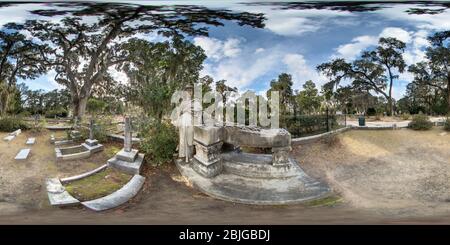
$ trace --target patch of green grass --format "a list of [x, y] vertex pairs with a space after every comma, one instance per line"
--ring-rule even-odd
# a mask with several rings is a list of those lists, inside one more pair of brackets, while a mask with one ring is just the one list
[[331, 196], [330, 196], [318, 199], [317, 199], [304, 203], [308, 206], [314, 207], [319, 206], [334, 206], [342, 201], [342, 199], [338, 196], [333, 196], [335, 195]]
[[108, 146], [107, 148], [106, 146], [105, 153], [108, 158], [110, 158], [116, 155], [116, 154], [122, 149], [116, 146]]
[[69, 183], [65, 185], [66, 190], [73, 196], [79, 200], [84, 201], [96, 199], [110, 194], [119, 189], [124, 185], [130, 180], [132, 176], [121, 172], [112, 168], [108, 168], [105, 170], [88, 177], [75, 181]]

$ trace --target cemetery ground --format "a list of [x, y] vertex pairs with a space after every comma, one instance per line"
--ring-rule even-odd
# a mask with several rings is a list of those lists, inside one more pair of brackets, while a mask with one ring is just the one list
[[[27, 137], [32, 136], [31, 132], [25, 131], [10, 142], [0, 141], [0, 223], [5, 224], [201, 224], [227, 224], [231, 223], [254, 224], [347, 224], [381, 223], [385, 224], [410, 223], [450, 223], [450, 164], [450, 134], [437, 127], [429, 131], [415, 131], [408, 129], [365, 131], [354, 130], [326, 138], [319, 142], [294, 147], [291, 153], [309, 175], [326, 181], [333, 189], [332, 195], [326, 198], [297, 205], [263, 206], [237, 204], [214, 199], [196, 190], [182, 178], [177, 168], [172, 163], [157, 167], [146, 164], [141, 174], [147, 178], [143, 189], [136, 197], [126, 204], [116, 209], [98, 213], [79, 207], [54, 208], [49, 205], [45, 189], [45, 179], [56, 176], [61, 177], [70, 176], [91, 170], [103, 164], [121, 147], [121, 143], [106, 143], [104, 151], [93, 155], [88, 159], [60, 162], [55, 161], [54, 145], [49, 143], [50, 132], [45, 130], [36, 136], [37, 143], [31, 147], [31, 153], [27, 160], [15, 162], [14, 157], [20, 149], [25, 147]], [[110, 177], [121, 179], [112, 173], [107, 173], [97, 178]], [[55, 134], [65, 135], [64, 130]], [[1, 133], [3, 138], [7, 133]]]

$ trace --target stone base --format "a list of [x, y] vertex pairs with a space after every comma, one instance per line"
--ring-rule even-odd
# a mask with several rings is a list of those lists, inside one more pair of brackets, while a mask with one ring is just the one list
[[221, 173], [223, 169], [223, 165], [221, 160], [219, 159], [213, 162], [207, 163], [205, 163], [195, 157], [192, 160], [192, 169], [193, 169], [199, 174], [203, 176], [203, 177], [210, 178], [214, 177]]
[[92, 146], [87, 144], [88, 143], [84, 143], [81, 145], [88, 149], [91, 153], [96, 153], [102, 151], [104, 148], [102, 144], [97, 144]]
[[125, 151], [125, 149], [121, 149], [116, 155], [116, 157], [119, 161], [120, 160], [128, 162], [134, 162], [136, 159], [138, 155], [138, 151], [137, 149], [133, 149], [129, 152]]
[[87, 144], [89, 146], [93, 146], [98, 145], [98, 140], [92, 139], [87, 139], [86, 141], [85, 139], [85, 144]]
[[143, 161], [145, 154], [141, 153], [139, 153], [135, 159], [135, 160], [131, 162], [122, 160], [118, 158], [118, 154], [112, 158], [107, 161], [109, 167], [110, 166], [119, 169], [119, 170], [129, 174], [139, 174]]

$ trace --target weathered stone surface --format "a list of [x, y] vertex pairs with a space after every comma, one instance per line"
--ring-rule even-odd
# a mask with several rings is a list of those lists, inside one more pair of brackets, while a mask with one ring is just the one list
[[49, 125], [45, 127], [46, 129], [51, 130], [69, 130], [73, 128], [73, 126], [61, 126], [53, 125]]
[[293, 204], [320, 198], [325, 197], [330, 193], [330, 188], [324, 183], [309, 177], [297, 164], [294, 160], [291, 160], [291, 170], [287, 171], [285, 176], [280, 172], [281, 176], [266, 178], [256, 178], [253, 176], [242, 176], [231, 173], [225, 172], [212, 178], [208, 178], [201, 175], [189, 165], [177, 164], [181, 174], [189, 180], [194, 186], [204, 193], [216, 198], [228, 201], [248, 204], [267, 205]]
[[24, 148], [26, 149], [21, 149], [17, 155], [15, 156], [15, 160], [26, 160], [30, 152], [30, 149], [28, 148]]
[[124, 137], [124, 151], [128, 152], [132, 151], [132, 136], [131, 121], [130, 117], [125, 117]]
[[117, 207], [125, 203], [136, 195], [142, 187], [146, 178], [142, 176], [137, 174], [132, 177], [130, 181], [121, 188], [111, 194], [101, 198], [89, 201], [83, 202], [82, 201], [82, 205], [92, 210], [97, 211], [101, 211]]
[[121, 149], [116, 155], [117, 159], [124, 161], [130, 162], [134, 162], [138, 154], [138, 150], [136, 149], [131, 149], [131, 151], [126, 151], [126, 149]]
[[9, 135], [16, 136], [17, 136], [21, 133], [21, 129], [19, 129], [13, 132], [9, 133]]
[[55, 148], [56, 159], [59, 160], [69, 160], [82, 159], [90, 157], [91, 153], [89, 149], [82, 145], [76, 145], [78, 146], [74, 146], [62, 148]]
[[74, 181], [90, 176], [103, 170], [109, 165], [105, 164], [93, 170], [77, 175], [65, 178], [61, 178], [60, 181], [62, 183], [67, 183], [73, 181]]
[[289, 146], [287, 147], [276, 147], [272, 148], [273, 165], [285, 165], [289, 163], [289, 152], [291, 151], [291, 147]]
[[9, 142], [10, 141], [14, 139], [16, 137], [13, 135], [9, 135], [3, 138], [4, 140]]
[[289, 132], [284, 129], [264, 129], [252, 127], [246, 127], [226, 126], [224, 128], [223, 141], [234, 145], [247, 146], [261, 148], [283, 147], [290, 146], [291, 142], [291, 136]]
[[46, 187], [49, 200], [50, 204], [53, 206], [63, 206], [74, 205], [79, 203], [79, 200], [76, 199], [69, 194], [61, 183], [58, 178], [54, 178], [52, 179], [47, 179], [46, 183]]
[[105, 147], [101, 144], [98, 144], [91, 146], [85, 143], [83, 143], [82, 146], [89, 150], [91, 154], [99, 152], [103, 150], [104, 148]]
[[209, 145], [222, 141], [223, 135], [223, 127], [211, 126], [195, 126], [194, 129], [194, 140], [204, 145]]
[[222, 163], [220, 157], [220, 153], [222, 145], [220, 141], [207, 146], [195, 140], [194, 139], [194, 143], [196, 150], [196, 155], [194, 156], [193, 163], [192, 167], [200, 174], [206, 177], [213, 177], [219, 174], [223, 170]]
[[98, 144], [98, 140], [94, 139], [87, 139], [86, 138], [85, 143], [90, 146], [94, 146]]
[[27, 145], [31, 145], [35, 144], [36, 140], [36, 138], [32, 137], [30, 138], [28, 138], [26, 142]]
[[117, 155], [107, 161], [109, 167], [110, 166], [116, 168], [126, 173], [131, 174], [139, 174], [141, 169], [145, 154], [141, 153], [139, 153], [136, 158], [133, 162], [125, 161], [122, 160], [117, 158]]
[[70, 144], [75, 142], [72, 140], [62, 139], [64, 140], [58, 140], [54, 141], [54, 145], [56, 146], [60, 146]]

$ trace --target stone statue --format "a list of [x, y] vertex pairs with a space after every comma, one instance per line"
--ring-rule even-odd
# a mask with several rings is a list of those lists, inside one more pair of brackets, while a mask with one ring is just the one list
[[184, 158], [185, 162], [189, 162], [193, 155], [193, 148], [194, 150], [193, 141], [194, 135], [193, 131], [194, 129], [193, 127], [199, 118], [201, 123], [201, 103], [197, 100], [193, 98], [194, 89], [192, 85], [185, 86], [181, 104], [179, 106], [179, 117], [176, 123], [179, 129], [179, 144], [178, 148], [179, 154], [179, 158]]

